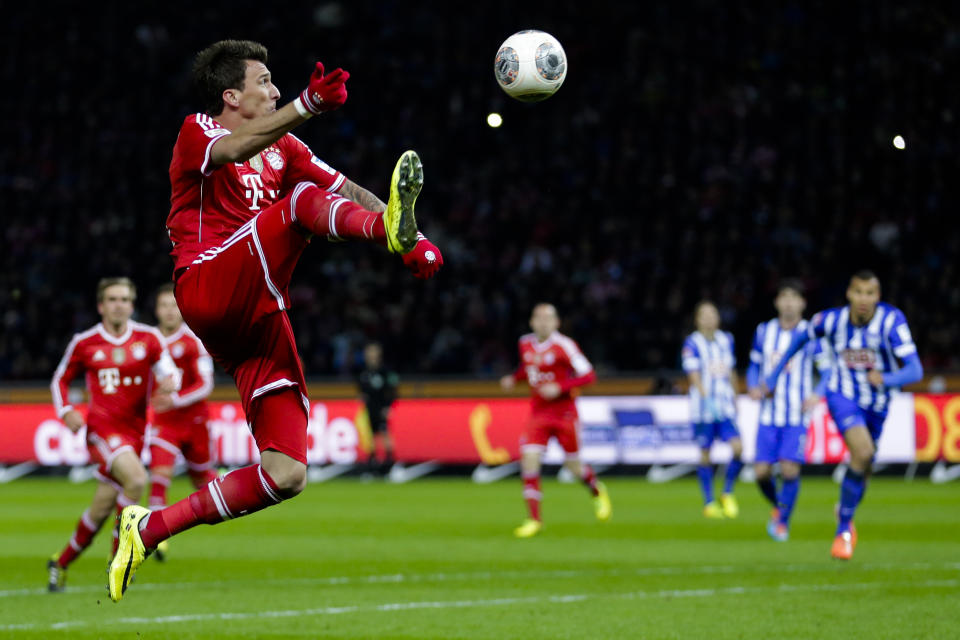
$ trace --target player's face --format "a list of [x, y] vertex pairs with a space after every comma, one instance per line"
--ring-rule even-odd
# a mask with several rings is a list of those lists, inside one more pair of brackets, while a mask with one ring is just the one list
[[538, 338], [543, 341], [559, 328], [559, 318], [554, 305], [538, 305], [533, 311], [530, 321], [531, 328]]
[[102, 301], [98, 303], [98, 310], [105, 324], [116, 326], [121, 326], [129, 320], [133, 312], [133, 296], [129, 286], [122, 284], [108, 286], [103, 292]]
[[182, 324], [182, 316], [179, 310], [174, 294], [169, 292], [158, 294], [155, 311], [159, 326], [163, 329], [168, 330], [175, 330]]
[[276, 110], [276, 105], [281, 93], [272, 82], [271, 74], [266, 65], [258, 61], [248, 60], [243, 90], [235, 92], [236, 97], [239, 102], [239, 111], [241, 116], [248, 119], [252, 119], [268, 115]]
[[720, 322], [719, 312], [715, 306], [711, 304], [704, 304], [698, 308], [695, 319], [695, 324], [698, 331], [709, 333], [715, 331], [719, 328]]
[[875, 278], [863, 280], [854, 277], [851, 281], [847, 291], [847, 298], [851, 308], [851, 314], [855, 320], [864, 321], [869, 320], [873, 315], [880, 298], [880, 286], [879, 281]]
[[801, 294], [794, 290], [789, 288], [784, 288], [777, 296], [774, 303], [779, 314], [782, 318], [790, 320], [796, 320], [801, 316], [805, 308], [805, 299]]
[[372, 369], [375, 369], [379, 367], [382, 361], [382, 349], [377, 345], [368, 345], [364, 351], [364, 359], [367, 366]]

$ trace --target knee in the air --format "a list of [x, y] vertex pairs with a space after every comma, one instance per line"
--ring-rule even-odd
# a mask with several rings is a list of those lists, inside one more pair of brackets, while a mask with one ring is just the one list
[[294, 497], [300, 493], [306, 488], [307, 480], [306, 465], [298, 464], [296, 465], [290, 465], [276, 472], [270, 474], [283, 499], [288, 499]]

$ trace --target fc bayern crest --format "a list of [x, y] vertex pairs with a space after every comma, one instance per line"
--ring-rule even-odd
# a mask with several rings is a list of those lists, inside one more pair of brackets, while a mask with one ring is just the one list
[[147, 353], [146, 345], [141, 342], [135, 342], [131, 347], [131, 354], [135, 360], [142, 360], [146, 357]]
[[170, 350], [172, 357], [179, 358], [183, 356], [185, 352], [185, 346], [181, 343], [177, 342], [172, 346]]
[[284, 164], [283, 157], [277, 152], [272, 150], [266, 153], [266, 159], [270, 166], [275, 170], [279, 171], [283, 168]]
[[547, 352], [543, 358], [544, 364], [548, 366], [554, 364], [555, 360], [555, 355], [551, 352]]

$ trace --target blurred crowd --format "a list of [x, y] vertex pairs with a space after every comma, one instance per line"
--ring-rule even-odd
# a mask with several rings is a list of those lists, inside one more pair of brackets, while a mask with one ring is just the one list
[[[0, 61], [6, 92], [0, 103], [0, 204], [3, 240], [0, 275], [0, 380], [49, 379], [72, 334], [97, 322], [94, 287], [100, 276], [129, 275], [139, 284], [138, 320], [153, 322], [150, 292], [171, 275], [164, 221], [169, 207], [168, 164], [182, 117], [198, 109], [188, 74], [195, 51], [225, 36], [257, 39], [270, 48], [270, 66], [285, 103], [303, 87], [315, 59], [350, 70], [349, 98], [342, 110], [316, 118], [295, 132], [318, 156], [385, 199], [393, 162], [406, 147], [421, 152], [427, 180], [417, 208], [422, 229], [444, 252], [445, 269], [427, 284], [412, 278], [397, 258], [374, 246], [313, 240], [293, 277], [291, 314], [308, 377], [343, 376], [357, 368], [366, 341], [381, 341], [388, 364], [402, 374], [498, 375], [516, 365], [516, 342], [536, 301], [551, 301], [559, 308], [564, 326], [604, 375], [678, 369], [678, 352], [698, 299], [713, 299], [734, 336], [743, 367], [755, 324], [773, 314], [772, 295], [780, 277], [800, 277], [808, 288], [809, 311], [842, 304], [849, 273], [867, 267], [880, 274], [884, 298], [904, 309], [928, 369], [960, 369], [960, 289], [957, 283], [957, 121], [960, 116], [960, 24], [951, 9], [885, 1], [774, 3], [692, 1], [675, 3], [558, 2], [547, 8], [506, 2], [482, 3], [306, 2], [294, 0], [267, 8], [225, 3], [165, 3], [162, 8], [107, 2], [84, 14], [60, 14], [38, 4], [6, 8], [0, 29], [7, 51]], [[493, 58], [502, 39], [530, 26], [552, 32], [566, 46], [570, 73], [561, 91], [545, 102], [528, 106], [508, 99], [494, 82]], [[485, 120], [491, 110], [503, 114], [503, 127], [490, 129]]]

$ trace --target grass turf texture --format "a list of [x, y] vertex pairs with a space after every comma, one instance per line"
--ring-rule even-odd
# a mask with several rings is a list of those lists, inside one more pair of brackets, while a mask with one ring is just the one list
[[[172, 539], [170, 558], [164, 565], [148, 558], [121, 604], [110, 603], [105, 590], [105, 569], [110, 535], [105, 526], [90, 549], [71, 566], [66, 594], [47, 594], [45, 563], [50, 554], [63, 547], [94, 489], [92, 481], [75, 486], [59, 478], [36, 478], [0, 486], [0, 637], [47, 638], [456, 638], [715, 638], [943, 638], [960, 636], [960, 485], [875, 478], [857, 518], [861, 542], [851, 563], [829, 559], [837, 487], [826, 478], [804, 478], [790, 542], [781, 545], [768, 539], [763, 528], [769, 511], [753, 485], [738, 485], [742, 513], [736, 521], [706, 521], [700, 514], [699, 491], [691, 478], [657, 486], [638, 478], [608, 478], [615, 516], [608, 524], [595, 523], [584, 487], [544, 481], [544, 533], [532, 540], [513, 540], [511, 530], [525, 516], [517, 478], [481, 487], [463, 479], [426, 479], [402, 486], [341, 480], [311, 486], [298, 498], [248, 518], [194, 529]], [[171, 487], [171, 497], [183, 497], [189, 488], [182, 478]]]

